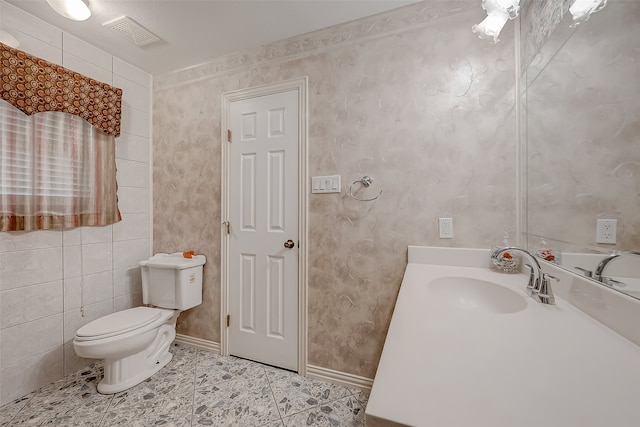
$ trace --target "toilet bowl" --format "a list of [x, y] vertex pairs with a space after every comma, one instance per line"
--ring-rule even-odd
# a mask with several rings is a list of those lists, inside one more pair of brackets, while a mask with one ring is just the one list
[[158, 254], [147, 260], [141, 262], [143, 301], [152, 307], [136, 307], [107, 315], [88, 323], [77, 330], [72, 344], [77, 355], [84, 358], [104, 359], [104, 377], [97, 386], [99, 392], [105, 394], [113, 394], [130, 388], [150, 377], [169, 363], [172, 358], [169, 348], [176, 335], [175, 328], [177, 319], [181, 311], [197, 306], [202, 303], [202, 270], [206, 260], [203, 255], [189, 255], [186, 259], [182, 252], [171, 254]]
[[104, 378], [98, 383], [98, 392], [105, 394], [112, 394], [128, 389], [150, 377], [171, 361], [172, 355], [168, 350], [175, 337], [175, 324], [180, 311], [145, 307], [137, 307], [105, 316], [80, 328], [77, 332], [73, 344], [77, 355], [86, 358], [104, 359]]

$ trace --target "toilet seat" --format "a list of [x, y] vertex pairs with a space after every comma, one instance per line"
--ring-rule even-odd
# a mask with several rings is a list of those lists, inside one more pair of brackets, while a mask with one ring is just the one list
[[76, 333], [75, 339], [79, 341], [86, 341], [97, 340], [119, 335], [141, 328], [154, 322], [159, 319], [165, 310], [155, 308], [143, 307], [136, 307], [107, 315], [88, 323], [80, 328]]

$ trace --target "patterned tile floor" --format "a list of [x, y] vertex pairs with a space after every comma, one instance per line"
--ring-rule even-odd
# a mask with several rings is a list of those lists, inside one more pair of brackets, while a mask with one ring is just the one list
[[228, 426], [267, 427], [318, 426], [337, 427], [366, 425], [364, 412], [368, 393], [302, 377], [297, 374], [237, 358], [223, 356], [175, 343], [172, 349], [173, 360], [153, 377], [130, 389], [113, 395], [101, 395], [95, 390], [103, 369], [99, 363], [57, 381], [0, 408], [0, 426], [34, 425], [61, 426]]

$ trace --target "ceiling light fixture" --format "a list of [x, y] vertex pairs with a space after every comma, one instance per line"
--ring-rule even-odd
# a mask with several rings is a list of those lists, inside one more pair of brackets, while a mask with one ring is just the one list
[[47, 2], [57, 13], [69, 19], [77, 21], [82, 21], [87, 20], [91, 16], [91, 12], [88, 6], [88, 0], [47, 0]]
[[498, 36], [508, 20], [517, 17], [520, 9], [519, 4], [520, 0], [482, 0], [482, 8], [487, 11], [487, 17], [479, 24], [472, 26], [472, 31], [477, 34], [480, 38], [492, 38], [494, 43], [498, 42]]
[[592, 13], [595, 13], [603, 9], [607, 5], [607, 0], [575, 0], [569, 9], [569, 11], [573, 18], [573, 22], [569, 27], [575, 28], [580, 24], [588, 20]]

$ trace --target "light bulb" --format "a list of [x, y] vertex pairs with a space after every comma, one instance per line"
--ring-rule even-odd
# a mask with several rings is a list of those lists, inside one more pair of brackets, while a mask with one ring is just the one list
[[508, 20], [517, 17], [520, 9], [519, 4], [520, 0], [482, 0], [482, 8], [487, 11], [487, 17], [479, 24], [472, 26], [472, 31], [477, 34], [480, 38], [492, 38], [494, 43], [497, 43], [499, 34]]
[[474, 25], [472, 27], [472, 32], [476, 33], [479, 37], [483, 39], [488, 38], [492, 38], [494, 43], [497, 43], [499, 41], [498, 37], [501, 31], [509, 18], [509, 16], [506, 12], [503, 14], [495, 14], [487, 16], [480, 24]]
[[77, 21], [83, 21], [87, 19], [91, 16], [91, 12], [88, 6], [88, 2], [85, 0], [47, 0], [47, 2], [56, 12], [65, 17]]
[[570, 27], [574, 28], [580, 24], [588, 20], [592, 13], [596, 13], [606, 6], [608, 0], [575, 0], [569, 9], [569, 11], [573, 18], [573, 22]]

